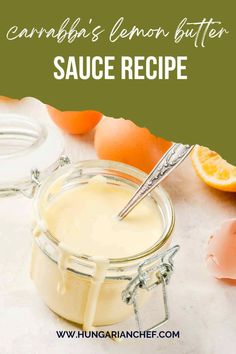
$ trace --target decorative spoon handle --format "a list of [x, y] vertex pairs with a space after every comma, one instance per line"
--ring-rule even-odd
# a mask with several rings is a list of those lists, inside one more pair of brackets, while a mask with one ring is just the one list
[[121, 220], [126, 217], [133, 208], [148, 194], [159, 184], [186, 158], [193, 148], [194, 146], [189, 145], [185, 145], [177, 143], [174, 143], [163, 156], [147, 177], [143, 183], [138, 189], [123, 209], [119, 213], [117, 216], [118, 219]]

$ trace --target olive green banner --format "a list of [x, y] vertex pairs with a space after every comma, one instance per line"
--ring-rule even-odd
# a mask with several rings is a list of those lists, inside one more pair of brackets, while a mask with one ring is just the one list
[[235, 14], [234, 1], [116, 1], [78, 1], [12, 1], [1, 3], [0, 16], [0, 95], [20, 98], [26, 96], [33, 96], [62, 110], [78, 110], [91, 109], [98, 110], [109, 116], [129, 118], [138, 124], [149, 128], [152, 132], [169, 140], [187, 143], [196, 143], [207, 146], [217, 151], [230, 162], [236, 164], [235, 141], [236, 122], [235, 109]]

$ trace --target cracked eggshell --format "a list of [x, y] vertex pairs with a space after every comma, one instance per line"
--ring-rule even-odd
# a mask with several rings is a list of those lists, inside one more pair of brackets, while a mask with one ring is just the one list
[[207, 256], [206, 258], [207, 266], [209, 270], [213, 276], [219, 279], [236, 279], [236, 218], [225, 221], [217, 231], [210, 237], [207, 250]]
[[123, 118], [118, 118], [106, 117], [97, 125], [95, 133], [94, 144], [97, 155], [100, 159], [117, 161], [125, 163], [140, 169], [147, 173], [149, 173], [164, 154], [170, 147], [172, 143], [160, 137], [155, 136], [146, 128], [140, 127], [131, 121]]

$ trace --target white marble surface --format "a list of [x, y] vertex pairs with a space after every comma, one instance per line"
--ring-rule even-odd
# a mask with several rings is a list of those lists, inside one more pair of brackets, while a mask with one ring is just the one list
[[[30, 222], [32, 210], [31, 200], [20, 197], [0, 199], [0, 336], [0, 354], [41, 354], [45, 353], [60, 354], [73, 354], [77, 353], [90, 354], [133, 353], [140, 354], [145, 352], [150, 353], [183, 354], [220, 354], [224, 352], [228, 354], [234, 354], [236, 350], [236, 286], [230, 285], [212, 278], [208, 273], [204, 263], [205, 251], [208, 237], [217, 226], [225, 219], [236, 216], [236, 195], [218, 192], [205, 186], [194, 173], [190, 161], [186, 161], [164, 184], [172, 199], [176, 210], [176, 226], [174, 232], [173, 244], [180, 244], [181, 249], [175, 260], [176, 267], [174, 275], [168, 288], [171, 318], [168, 323], [163, 326], [163, 330], [180, 330], [180, 339], [146, 339], [126, 340], [118, 344], [110, 340], [72, 339], [57, 339], [55, 331], [66, 329], [77, 329], [76, 326], [63, 320], [50, 311], [41, 301], [29, 276], [30, 251], [31, 246]], [[95, 157], [91, 135], [83, 138], [76, 138], [66, 137], [67, 152], [73, 161], [88, 159]]]

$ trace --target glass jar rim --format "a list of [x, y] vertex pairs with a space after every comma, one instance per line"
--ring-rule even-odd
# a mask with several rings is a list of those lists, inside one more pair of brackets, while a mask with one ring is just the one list
[[42, 174], [51, 172], [57, 164], [60, 157], [64, 151], [64, 142], [63, 137], [59, 129], [49, 120], [45, 125], [42, 119], [25, 114], [19, 113], [11, 113], [0, 113], [0, 120], [1, 124], [0, 131], [0, 139], [5, 147], [0, 155], [0, 161], [4, 164], [4, 168], [0, 176], [0, 196], [3, 197], [16, 194], [31, 187], [31, 171], [35, 169], [39, 170]]
[[[109, 169], [128, 175], [141, 182], [147, 177], [146, 173], [132, 166], [120, 162], [105, 160], [93, 159], [95, 160], [85, 160], [64, 166], [59, 169], [46, 178], [36, 192], [34, 199], [34, 212], [36, 219], [36, 223], [39, 229], [54, 246], [60, 248], [58, 239], [45, 227], [44, 221], [40, 211], [40, 200], [49, 187], [58, 179], [77, 169], [79, 170], [88, 168], [100, 168]], [[154, 245], [140, 253], [128, 257], [120, 258], [113, 258], [109, 259], [111, 265], [117, 265], [121, 266], [122, 263], [129, 264], [133, 261], [142, 260], [152, 255], [161, 249], [168, 241], [174, 228], [175, 220], [175, 216], [172, 202], [168, 194], [164, 188], [159, 186], [150, 194], [156, 193], [166, 204], [168, 208], [170, 216], [168, 223], [163, 231], [163, 234], [160, 238]], [[70, 251], [71, 256], [78, 260], [91, 262], [91, 257], [81, 254], [77, 254], [72, 251]], [[134, 184], [138, 186], [138, 182]]]

